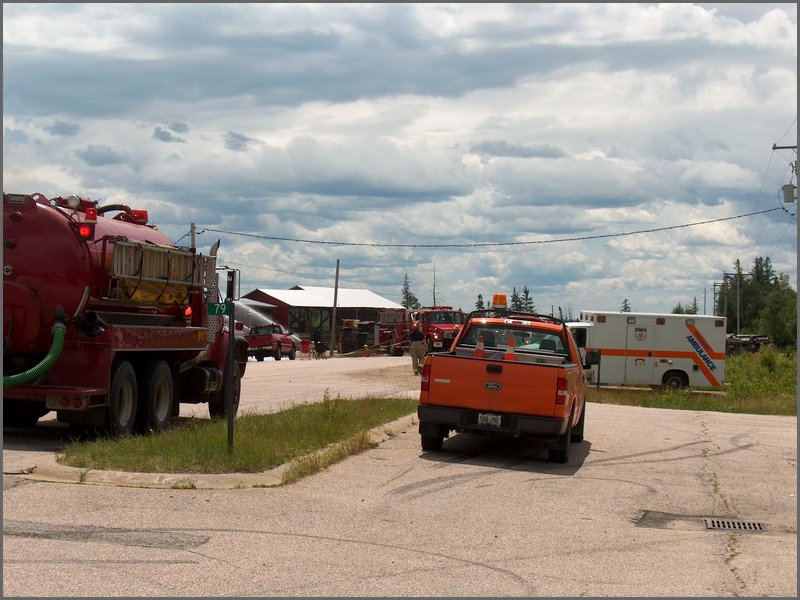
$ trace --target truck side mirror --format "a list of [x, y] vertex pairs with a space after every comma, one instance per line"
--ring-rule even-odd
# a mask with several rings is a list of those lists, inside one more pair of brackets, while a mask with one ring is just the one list
[[585, 367], [589, 367], [593, 365], [600, 364], [601, 354], [599, 350], [593, 349], [588, 351], [587, 350], [585, 361]]

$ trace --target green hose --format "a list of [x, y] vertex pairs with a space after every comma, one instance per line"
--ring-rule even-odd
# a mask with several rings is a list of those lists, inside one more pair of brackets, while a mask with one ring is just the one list
[[64, 323], [56, 322], [53, 327], [53, 342], [48, 353], [40, 363], [27, 371], [17, 374], [3, 377], [3, 387], [10, 387], [29, 383], [35, 380], [46, 372], [55, 362], [59, 357], [63, 348], [66, 331], [66, 327]]

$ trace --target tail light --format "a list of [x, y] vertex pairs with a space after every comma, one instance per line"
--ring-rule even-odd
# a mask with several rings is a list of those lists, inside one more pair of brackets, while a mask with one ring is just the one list
[[428, 363], [423, 366], [421, 377], [421, 391], [425, 392], [429, 391], [430, 387], [430, 377], [431, 365]]
[[567, 379], [559, 377], [557, 383], [556, 405], [566, 405], [569, 397], [568, 384]]

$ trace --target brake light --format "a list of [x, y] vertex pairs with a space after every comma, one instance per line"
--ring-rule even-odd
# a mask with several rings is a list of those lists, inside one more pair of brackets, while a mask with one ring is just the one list
[[191, 319], [192, 315], [192, 308], [191, 306], [187, 306], [184, 310], [184, 317], [187, 319]]
[[425, 392], [429, 391], [430, 387], [430, 378], [431, 364], [425, 364], [422, 371], [421, 378], [421, 391]]
[[557, 381], [556, 405], [566, 405], [569, 397], [568, 384], [567, 379], [559, 377]]

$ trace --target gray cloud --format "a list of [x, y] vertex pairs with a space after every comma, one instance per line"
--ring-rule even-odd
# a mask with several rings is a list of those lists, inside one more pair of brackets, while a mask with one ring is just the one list
[[185, 140], [179, 137], [174, 135], [170, 132], [158, 125], [154, 130], [152, 137], [159, 141], [171, 143], [185, 143]]
[[76, 123], [60, 121], [56, 121], [51, 125], [44, 128], [45, 130], [53, 135], [65, 137], [73, 137], [77, 135], [80, 130], [80, 125]]
[[105, 145], [99, 145], [89, 144], [86, 149], [75, 153], [88, 165], [94, 167], [106, 166], [116, 164], [125, 163], [124, 155], [114, 150], [110, 147]]

